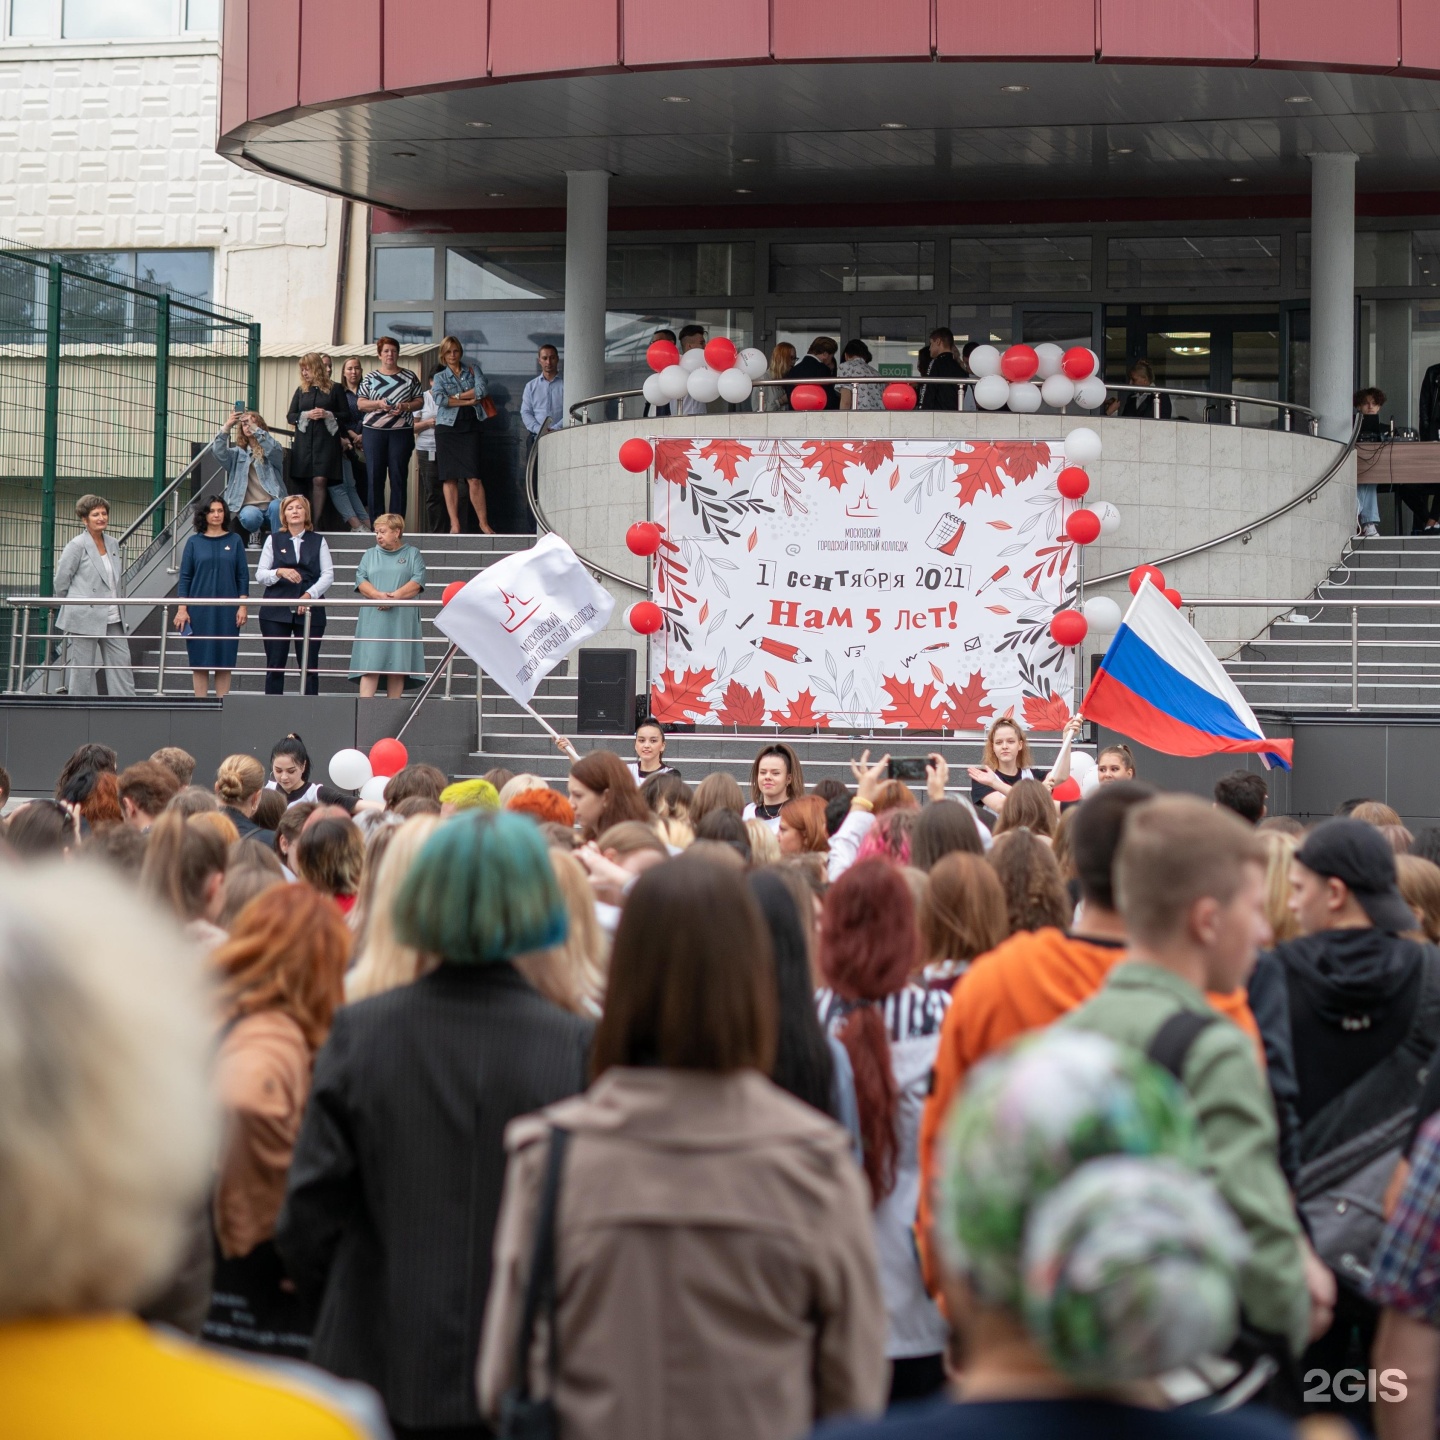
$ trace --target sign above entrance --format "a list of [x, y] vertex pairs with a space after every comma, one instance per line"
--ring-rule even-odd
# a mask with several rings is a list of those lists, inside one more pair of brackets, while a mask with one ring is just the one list
[[1060, 440], [761, 440], [656, 438], [652, 516], [662, 533], [652, 588], [665, 620], [651, 644], [651, 712], [665, 724], [979, 731], [1001, 714], [1013, 713], [1032, 730], [1055, 733], [1069, 717], [1077, 656], [1051, 639], [1050, 620], [1069, 605], [1076, 583], [1077, 547], [1064, 530], [1068, 506], [1055, 484], [1066, 459]]

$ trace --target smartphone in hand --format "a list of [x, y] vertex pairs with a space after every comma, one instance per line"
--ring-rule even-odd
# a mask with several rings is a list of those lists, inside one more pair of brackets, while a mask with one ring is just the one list
[[923, 758], [890, 758], [888, 765], [888, 778], [911, 782], [922, 782], [926, 780], [930, 761]]

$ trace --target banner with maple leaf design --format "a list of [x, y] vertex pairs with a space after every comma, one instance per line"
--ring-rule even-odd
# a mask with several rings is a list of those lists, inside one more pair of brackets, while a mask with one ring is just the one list
[[663, 535], [654, 561], [652, 592], [665, 620], [651, 644], [651, 709], [660, 722], [732, 727], [827, 729], [892, 727], [921, 731], [981, 731], [997, 716], [1012, 712], [1037, 732], [1058, 731], [1069, 717], [1077, 653], [1054, 644], [1048, 624], [1073, 599], [1078, 557], [1063, 524], [1074, 504], [1059, 496], [1055, 479], [1065, 463], [1060, 440], [824, 440], [655, 438], [653, 517]]

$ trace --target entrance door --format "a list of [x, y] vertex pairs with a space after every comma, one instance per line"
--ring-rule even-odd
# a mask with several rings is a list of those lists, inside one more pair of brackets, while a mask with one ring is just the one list
[[772, 313], [770, 345], [785, 342], [794, 346], [798, 357], [803, 357], [814, 339], [822, 335], [835, 339], [841, 351], [850, 340], [861, 337], [872, 352], [873, 362], [884, 376], [903, 377], [915, 374], [918, 350], [925, 344], [936, 324], [934, 307], [881, 308], [882, 304], [844, 305], [809, 313], [777, 307]]

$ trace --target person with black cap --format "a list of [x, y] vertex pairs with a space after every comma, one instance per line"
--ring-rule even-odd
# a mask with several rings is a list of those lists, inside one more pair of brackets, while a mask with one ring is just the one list
[[1364, 1369], [1374, 1330], [1376, 1312], [1362, 1291], [1383, 1225], [1381, 1201], [1407, 1136], [1440, 1036], [1440, 949], [1404, 936], [1416, 923], [1398, 888], [1394, 853], [1378, 829], [1351, 819], [1333, 819], [1314, 828], [1293, 859], [1290, 906], [1300, 923], [1301, 935], [1262, 956], [1250, 980], [1250, 1001], [1265, 1040], [1273, 1094], [1293, 1142], [1293, 1184], [1316, 1249], [1341, 1282], [1335, 1325], [1307, 1353], [1304, 1364], [1335, 1370], [1356, 1362]]

